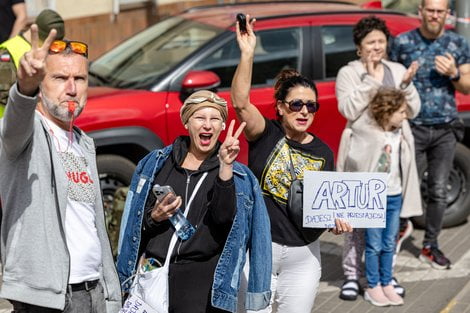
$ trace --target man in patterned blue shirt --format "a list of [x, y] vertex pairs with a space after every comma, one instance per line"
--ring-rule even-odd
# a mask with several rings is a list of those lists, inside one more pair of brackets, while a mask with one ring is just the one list
[[419, 14], [422, 19], [421, 26], [409, 32], [399, 35], [392, 44], [390, 58], [408, 67], [413, 61], [418, 60], [419, 68], [413, 80], [421, 99], [421, 110], [417, 117], [411, 121], [412, 129], [415, 140], [416, 156], [419, 174], [421, 178], [427, 167], [428, 200], [425, 221], [425, 235], [421, 252], [420, 259], [439, 269], [450, 269], [451, 261], [438, 248], [438, 236], [441, 230], [444, 212], [447, 206], [446, 199], [446, 187], [454, 156], [457, 141], [452, 125], [458, 118], [455, 100], [455, 91], [470, 93], [470, 53], [468, 44], [464, 38], [452, 32], [445, 29], [445, 23], [449, 10], [449, 0], [422, 0], [419, 9]]

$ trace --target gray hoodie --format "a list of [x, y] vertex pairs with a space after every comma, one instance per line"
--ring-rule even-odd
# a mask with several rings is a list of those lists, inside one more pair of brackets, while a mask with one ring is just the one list
[[[0, 237], [1, 258], [3, 266], [3, 284], [0, 291], [0, 297], [40, 306], [63, 310], [65, 306], [65, 301], [70, 269], [70, 259], [65, 237], [64, 227], [67, 198], [67, 181], [62, 164], [52, 142], [46, 127], [36, 110], [37, 97], [27, 97], [19, 94], [16, 83], [11, 89], [8, 103], [4, 118], [0, 123], [0, 190], [3, 217], [1, 222]], [[96, 164], [94, 141], [80, 130], [76, 129], [84, 155], [90, 165], [91, 174], [96, 192], [96, 200], [95, 204], [96, 216], [95, 222], [102, 251], [101, 280], [106, 298], [107, 313], [118, 312], [121, 305], [121, 291], [105, 227], [103, 207]], [[51, 156], [55, 175], [56, 188], [53, 187]], [[59, 207], [57, 208], [54, 193], [56, 189]]]

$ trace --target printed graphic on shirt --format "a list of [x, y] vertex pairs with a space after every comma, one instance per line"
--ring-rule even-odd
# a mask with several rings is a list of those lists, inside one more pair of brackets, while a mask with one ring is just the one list
[[277, 201], [284, 204], [287, 202], [287, 198], [290, 185], [293, 178], [290, 172], [290, 163], [289, 150], [291, 156], [295, 174], [298, 179], [303, 179], [303, 174], [305, 170], [318, 171], [322, 170], [325, 165], [325, 159], [317, 157], [290, 147], [283, 137], [276, 145], [268, 159], [261, 178], [261, 185], [263, 194], [272, 196]]
[[451, 54], [458, 66], [465, 64], [470, 63], [470, 49], [466, 39], [450, 31], [446, 31], [442, 36], [434, 40], [430, 40], [422, 36], [419, 31], [416, 29], [409, 32], [401, 34], [392, 41], [389, 58], [392, 60], [401, 63], [408, 68], [413, 61], [417, 60], [419, 65], [418, 71], [414, 77], [413, 82], [420, 96], [421, 102], [421, 107], [419, 115], [413, 119], [412, 124], [427, 125], [446, 123], [451, 121], [457, 117], [457, 111], [455, 101], [455, 89], [449, 77], [441, 74], [436, 70], [435, 61], [436, 56], [441, 55]]
[[390, 172], [391, 164], [391, 156], [392, 148], [390, 144], [386, 144], [384, 147], [382, 152], [379, 158], [378, 163], [376, 169], [377, 172]]
[[71, 152], [60, 152], [60, 156], [68, 179], [68, 196], [70, 200], [81, 202], [90, 203], [95, 203], [95, 194], [93, 186], [93, 181], [90, 176], [88, 170], [88, 164], [85, 158], [77, 155]]

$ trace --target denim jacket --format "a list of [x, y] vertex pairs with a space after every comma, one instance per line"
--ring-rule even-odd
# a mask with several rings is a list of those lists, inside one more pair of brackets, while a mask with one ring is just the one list
[[[237, 305], [237, 297], [240, 284], [240, 279], [246, 259], [246, 252], [249, 248], [249, 273], [245, 309], [250, 310], [259, 310], [268, 306], [271, 295], [270, 287], [272, 259], [270, 225], [269, 218], [257, 179], [247, 167], [235, 161], [234, 166], [234, 177], [236, 193], [237, 212], [227, 239], [214, 273], [211, 302], [214, 307], [236, 313]], [[160, 170], [172, 151], [171, 145], [159, 150], [155, 150], [140, 161], [133, 176], [130, 188], [127, 197], [121, 224], [117, 265], [118, 273], [124, 292], [128, 291], [133, 281], [129, 278], [135, 273], [140, 245], [142, 223], [145, 204], [153, 183], [156, 172]]]

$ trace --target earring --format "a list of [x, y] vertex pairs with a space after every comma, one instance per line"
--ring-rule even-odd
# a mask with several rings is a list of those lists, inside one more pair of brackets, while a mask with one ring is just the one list
[[360, 57], [361, 57], [361, 51], [358, 49], [356, 52], [357, 56]]
[[224, 123], [222, 123], [222, 130], [225, 130], [226, 124]]
[[183, 128], [188, 129], [188, 126], [186, 125], [183, 126], [185, 127]]

